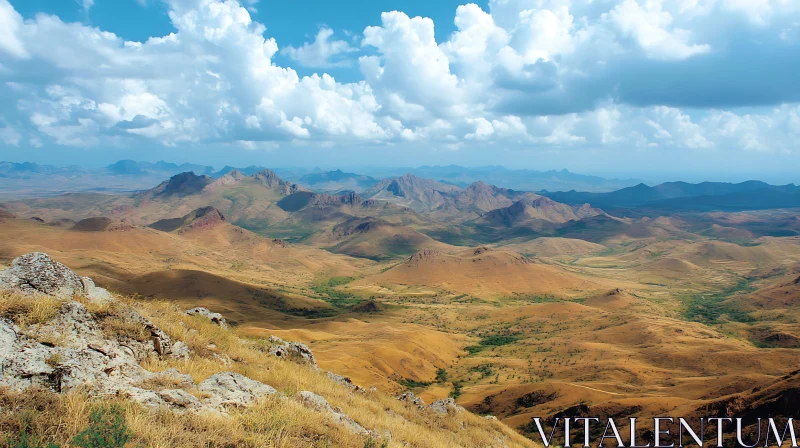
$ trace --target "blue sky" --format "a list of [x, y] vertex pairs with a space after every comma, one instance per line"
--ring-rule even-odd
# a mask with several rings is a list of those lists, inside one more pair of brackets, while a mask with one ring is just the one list
[[171, 0], [0, 0], [0, 159], [60, 164], [102, 165], [120, 158], [240, 165], [356, 167], [361, 165], [494, 164], [539, 169], [565, 169], [601, 175], [665, 179], [765, 180], [799, 183], [800, 90], [795, 79], [800, 70], [800, 2], [785, 0], [489, 0], [472, 4], [465, 1]]

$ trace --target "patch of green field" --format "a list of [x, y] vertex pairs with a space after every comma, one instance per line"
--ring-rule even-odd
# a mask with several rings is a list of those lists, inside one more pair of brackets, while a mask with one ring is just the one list
[[748, 290], [750, 287], [750, 281], [746, 279], [741, 279], [737, 284], [732, 287], [722, 291], [713, 293], [696, 294], [688, 297], [684, 316], [687, 320], [697, 322], [708, 324], [717, 324], [723, 322], [723, 316], [727, 317], [727, 321], [732, 321], [744, 323], [750, 323], [755, 322], [755, 319], [730, 300], [735, 294]]

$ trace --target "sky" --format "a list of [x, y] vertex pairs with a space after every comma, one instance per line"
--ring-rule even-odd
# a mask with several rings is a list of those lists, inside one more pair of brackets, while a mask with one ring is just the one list
[[238, 165], [347, 167], [452, 164], [468, 166], [493, 165], [544, 170], [566, 168], [580, 173], [662, 180], [761, 180], [800, 183], [800, 84], [800, 0], [491, 0], [474, 3], [445, 0], [0, 0], [0, 160], [100, 167], [120, 159]]

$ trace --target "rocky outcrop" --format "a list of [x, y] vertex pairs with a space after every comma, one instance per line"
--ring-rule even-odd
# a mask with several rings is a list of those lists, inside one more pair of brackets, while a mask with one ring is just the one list
[[367, 391], [358, 385], [354, 384], [351, 378], [342, 376], [331, 372], [326, 372], [326, 374], [331, 380], [350, 389], [351, 391], [363, 393]]
[[35, 295], [40, 294], [49, 295], [61, 299], [67, 299], [77, 296], [86, 296], [87, 292], [83, 282], [79, 276], [62, 264], [55, 261], [47, 254], [35, 252], [24, 255], [13, 260], [11, 267], [0, 272], [0, 289], [8, 289], [20, 292], [26, 295]]
[[207, 318], [207, 319], [225, 329], [230, 328], [226, 320], [220, 313], [216, 313], [212, 312], [205, 308], [201, 307], [196, 307], [186, 311], [187, 315], [199, 316]]
[[432, 412], [439, 415], [446, 415], [455, 414], [464, 411], [464, 408], [456, 404], [454, 398], [447, 398], [438, 400], [434, 402], [427, 406], [427, 409]]
[[426, 248], [426, 249], [421, 250], [411, 256], [407, 261], [408, 263], [413, 264], [434, 259], [442, 255], [442, 252], [438, 251], [438, 250]]
[[275, 336], [270, 336], [267, 340], [268, 344], [263, 350], [265, 352], [282, 359], [288, 360], [307, 365], [315, 369], [318, 368], [316, 360], [312, 351], [305, 344], [297, 342], [288, 342]]
[[419, 408], [424, 408], [425, 404], [423, 400], [411, 392], [407, 391], [402, 394], [396, 397], [399, 401], [412, 405], [416, 406]]
[[377, 433], [366, 429], [346, 414], [339, 408], [335, 408], [330, 405], [324, 397], [309, 391], [300, 391], [297, 395], [298, 400], [304, 405], [309, 408], [327, 414], [335, 423], [340, 425], [352, 432], [359, 435], [369, 436], [375, 438], [379, 437]]
[[202, 393], [208, 394], [208, 398], [203, 399], [203, 404], [214, 408], [237, 407], [247, 406], [262, 397], [277, 393], [276, 389], [270, 386], [234, 372], [223, 372], [211, 376], [200, 384], [197, 389]]
[[110, 292], [103, 288], [97, 287], [92, 279], [88, 277], [81, 277], [81, 281], [84, 287], [84, 292], [86, 297], [95, 302], [108, 302], [113, 300], [113, 296]]

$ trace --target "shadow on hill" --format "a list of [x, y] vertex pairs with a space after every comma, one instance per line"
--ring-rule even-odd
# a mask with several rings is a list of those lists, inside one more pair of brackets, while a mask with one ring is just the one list
[[335, 313], [328, 304], [315, 299], [292, 297], [277, 291], [240, 282], [202, 271], [177, 269], [159, 271], [140, 275], [132, 275], [99, 265], [91, 265], [85, 269], [98, 273], [98, 284], [128, 295], [136, 294], [145, 298], [172, 301], [185, 308], [204, 306], [215, 312], [223, 313], [227, 319], [233, 323], [264, 322], [287, 319], [287, 315], [310, 317], [324, 317]]

